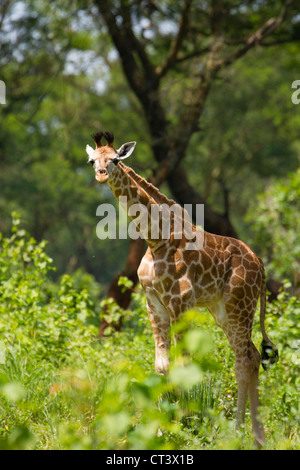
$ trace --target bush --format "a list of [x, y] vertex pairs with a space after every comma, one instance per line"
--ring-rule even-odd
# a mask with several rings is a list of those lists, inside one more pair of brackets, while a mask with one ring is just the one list
[[[51, 259], [46, 255], [46, 242], [38, 243], [19, 227], [19, 218], [14, 216], [11, 238], [1, 238], [0, 266], [0, 449], [220, 449], [251, 448], [253, 442], [248, 414], [245, 432], [236, 434], [234, 418], [237, 394], [234, 372], [234, 358], [224, 335], [204, 310], [190, 310], [174, 328], [176, 334], [182, 336], [182, 341], [172, 347], [172, 364], [168, 379], [153, 374], [154, 358], [154, 341], [143, 294], [138, 287], [133, 295], [132, 310], [125, 314], [123, 330], [105, 338], [98, 338], [98, 318], [101, 313], [102, 303], [95, 300], [96, 281], [83, 273], [63, 276], [55, 285], [47, 275], [53, 268]], [[299, 448], [299, 327], [300, 305], [298, 300], [282, 292], [277, 302], [268, 307], [268, 325], [280, 352], [280, 362], [261, 377], [261, 412], [267, 433], [267, 448]], [[260, 334], [255, 324], [254, 337], [260, 342]]]
[[253, 241], [254, 245], [257, 245], [266, 265], [267, 270], [270, 275], [278, 279], [288, 278], [292, 282], [294, 275], [300, 272], [300, 234], [299, 230], [300, 220], [300, 168], [296, 172], [291, 174], [287, 177], [270, 185], [265, 192], [257, 197], [250, 207], [248, 212], [247, 219], [252, 225], [255, 231], [255, 236]]

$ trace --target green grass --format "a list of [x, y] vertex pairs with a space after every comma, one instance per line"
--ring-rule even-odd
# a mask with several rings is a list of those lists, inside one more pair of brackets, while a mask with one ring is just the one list
[[[253, 447], [250, 416], [247, 410], [245, 426], [238, 434], [235, 430], [235, 412], [237, 389], [234, 374], [234, 356], [223, 333], [215, 324], [211, 316], [203, 311], [188, 311], [179, 327], [185, 332], [181, 344], [172, 348], [172, 366], [168, 379], [154, 374], [154, 341], [142, 293], [138, 291], [134, 296], [131, 310], [126, 312], [123, 330], [103, 339], [98, 338], [98, 318], [103, 307], [93, 300], [94, 282], [86, 275], [65, 276], [57, 283], [50, 282], [47, 274], [52, 264], [45, 252], [44, 243], [38, 244], [14, 223], [11, 239], [1, 239], [0, 267], [0, 449], [248, 449]], [[261, 416], [266, 432], [266, 449], [299, 449], [299, 372], [300, 356], [299, 333], [300, 301], [282, 292], [277, 302], [267, 308], [267, 329], [279, 349], [280, 361], [266, 373], [261, 367], [260, 380]], [[261, 342], [259, 326], [254, 324], [254, 340], [257, 345]], [[111, 306], [111, 318], [120, 313], [115, 306]]]

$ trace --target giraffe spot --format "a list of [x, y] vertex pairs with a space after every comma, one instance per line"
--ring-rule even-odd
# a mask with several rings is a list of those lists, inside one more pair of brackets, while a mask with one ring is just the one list
[[126, 175], [124, 175], [120, 182], [123, 186], [127, 186], [128, 184], [128, 179]]
[[170, 263], [169, 265], [168, 263], [168, 273], [171, 277], [175, 278], [176, 276], [176, 268], [174, 263]]
[[170, 295], [166, 295], [163, 297], [163, 301], [165, 305], [168, 305], [171, 299], [171, 296]]
[[165, 272], [166, 272], [167, 268], [167, 266], [165, 262], [160, 261], [155, 263], [155, 275], [158, 277], [162, 277]]
[[[244, 300], [242, 300], [238, 302], [238, 304], [237, 308], [238, 308], [240, 313], [246, 308], [245, 305]], [[244, 297], [245, 296], [241, 297], [244, 298]], [[245, 291], [240, 291], [243, 292]], [[240, 298], [239, 296], [238, 298]]]
[[257, 264], [254, 260], [249, 257], [244, 257], [242, 263], [246, 270], [253, 270], [257, 269]]
[[175, 309], [179, 307], [181, 303], [181, 299], [178, 297], [174, 297], [171, 299], [171, 303], [174, 310]]
[[115, 196], [118, 200], [119, 198], [122, 194], [122, 190], [121, 189], [117, 189], [113, 192], [115, 193]]
[[174, 255], [174, 262], [177, 263], [182, 262], [182, 257], [181, 255], [177, 250]]
[[235, 275], [233, 275], [230, 280], [230, 284], [235, 287], [236, 286], [238, 286], [242, 284], [243, 282], [243, 280], [239, 277]]
[[164, 289], [162, 283], [158, 281], [158, 282], [155, 283], [155, 288], [161, 295], [164, 291]]
[[213, 283], [214, 283], [214, 280], [209, 271], [208, 273], [204, 274], [202, 278], [201, 284], [204, 288]]
[[129, 192], [130, 198], [132, 199], [136, 199], [137, 197], [137, 188], [133, 187], [131, 187], [128, 192]]
[[195, 280], [196, 275], [197, 271], [197, 265], [194, 263], [193, 263], [188, 267], [188, 271], [187, 275], [189, 279], [194, 280]]
[[191, 300], [193, 296], [193, 292], [192, 290], [188, 290], [188, 291], [183, 292], [181, 295], [183, 301], [186, 302], [190, 301]]
[[163, 282], [164, 287], [166, 291], [169, 291], [170, 290], [173, 283], [172, 279], [170, 277], [166, 277]]
[[205, 271], [210, 270], [211, 266], [211, 257], [203, 250], [201, 253], [201, 259], [200, 261], [203, 267], [203, 271]]
[[179, 285], [180, 291], [181, 293], [190, 289], [191, 289], [191, 284], [188, 280], [184, 279], [179, 281]]
[[241, 258], [238, 256], [234, 256], [233, 255], [231, 264], [233, 268], [237, 268], [241, 266]]
[[175, 282], [171, 290], [171, 294], [175, 295], [179, 295], [181, 290], [180, 287], [179, 283], [177, 282]]
[[176, 273], [178, 277], [182, 277], [186, 272], [187, 271], [187, 267], [185, 263], [183, 262], [178, 263], [180, 264], [176, 264]]
[[186, 250], [188, 251], [184, 251], [183, 256], [184, 262], [188, 265], [189, 265], [193, 262], [198, 262], [199, 260], [199, 254], [197, 251], [193, 250]]
[[159, 315], [154, 315], [153, 318], [156, 324], [157, 324], [158, 326], [161, 321], [161, 317], [157, 316]]
[[243, 266], [239, 266], [239, 267], [235, 269], [234, 273], [236, 274], [234, 275], [241, 276], [239, 277], [244, 278], [245, 274], [245, 270]]
[[119, 188], [121, 184], [121, 179], [118, 177], [119, 178], [115, 178], [113, 184], [115, 188]]
[[239, 299], [243, 299], [245, 296], [245, 290], [244, 286], [236, 286], [232, 291], [232, 296], [239, 300]]
[[246, 281], [248, 284], [252, 284], [252, 285], [257, 282], [257, 275], [258, 273], [254, 271], [248, 271], [246, 275]]

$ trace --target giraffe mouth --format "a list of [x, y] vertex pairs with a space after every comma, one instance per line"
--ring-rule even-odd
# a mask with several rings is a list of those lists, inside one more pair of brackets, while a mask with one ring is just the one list
[[96, 171], [95, 179], [101, 184], [105, 184], [107, 181], [109, 177], [109, 174], [107, 170], [103, 169]]

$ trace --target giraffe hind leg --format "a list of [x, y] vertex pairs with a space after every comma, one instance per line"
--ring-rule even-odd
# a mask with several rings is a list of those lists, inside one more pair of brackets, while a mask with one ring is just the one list
[[259, 402], [258, 385], [258, 377], [260, 361], [260, 356], [251, 339], [252, 323], [254, 312], [254, 307], [247, 312], [241, 306], [238, 302], [234, 304], [230, 303], [225, 304], [222, 299], [215, 305], [209, 308], [217, 323], [224, 331], [235, 354], [235, 370], [238, 387], [237, 414], [237, 429], [244, 422], [247, 397], [249, 394], [249, 402], [250, 406], [253, 431], [256, 443], [263, 446], [264, 440], [264, 432], [263, 427], [257, 419]]
[[251, 415], [252, 424], [253, 430], [253, 434], [255, 438], [256, 443], [260, 446], [264, 445], [265, 439], [264, 430], [262, 425], [258, 419], [259, 396], [258, 387], [259, 368], [260, 360], [260, 356], [254, 345], [253, 346], [255, 353], [256, 358], [255, 361], [255, 365], [253, 370], [251, 374], [248, 388], [249, 400]]
[[234, 350], [236, 359], [235, 370], [238, 387], [237, 418], [237, 427], [244, 421], [246, 405], [247, 395], [249, 395], [249, 401], [253, 433], [256, 444], [263, 445], [264, 443], [264, 432], [262, 424], [258, 420], [259, 395], [258, 388], [258, 380], [260, 361], [260, 355], [251, 339], [251, 333], [246, 337], [242, 338], [239, 336], [239, 341], [234, 341], [233, 338], [237, 338], [236, 334], [232, 336], [232, 332], [230, 332], [228, 336]]
[[262, 424], [258, 420], [259, 395], [258, 390], [258, 381], [260, 358], [259, 353], [251, 340], [250, 344], [244, 352], [239, 352], [236, 356], [236, 375], [238, 386], [237, 418], [237, 427], [239, 427], [244, 421], [246, 405], [247, 395], [249, 395], [249, 403], [250, 407], [253, 433], [256, 444], [263, 445], [264, 443], [264, 432]]

